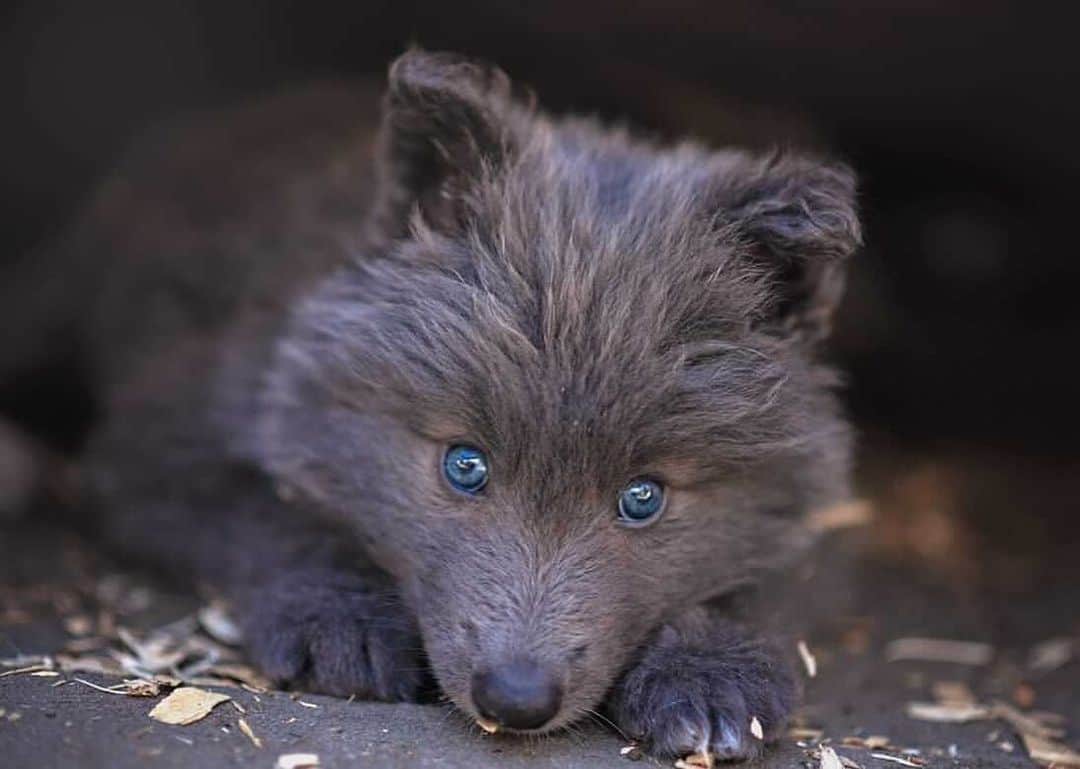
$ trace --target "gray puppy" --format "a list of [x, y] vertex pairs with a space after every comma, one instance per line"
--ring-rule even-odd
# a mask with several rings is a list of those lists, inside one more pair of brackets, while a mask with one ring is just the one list
[[243, 619], [251, 657], [275, 680], [334, 694], [403, 701], [421, 696], [430, 670], [441, 691], [462, 711], [510, 731], [547, 732], [602, 706], [618, 727], [664, 756], [706, 751], [730, 760], [753, 756], [765, 741], [780, 735], [797, 695], [796, 679], [783, 656], [736, 621], [727, 599], [785, 561], [802, 540], [798, 520], [808, 510], [847, 496], [850, 432], [832, 392], [836, 377], [815, 358], [842, 289], [844, 262], [860, 242], [852, 173], [842, 166], [792, 154], [754, 155], [685, 144], [665, 149], [581, 119], [553, 119], [514, 99], [502, 72], [455, 56], [411, 51], [393, 64], [378, 126], [374, 99], [361, 89], [327, 86], [249, 104], [225, 116], [196, 118], [143, 144], [100, 191], [71, 232], [46, 260], [52, 308], [24, 314], [35, 334], [65, 339], [86, 363], [103, 416], [86, 449], [86, 475], [99, 511], [95, 525], [110, 542], [229, 594]]

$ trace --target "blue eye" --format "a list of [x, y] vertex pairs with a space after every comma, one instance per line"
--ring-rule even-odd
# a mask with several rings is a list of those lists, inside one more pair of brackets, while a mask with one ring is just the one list
[[640, 526], [652, 521], [663, 511], [664, 495], [663, 487], [656, 481], [646, 478], [636, 478], [625, 487], [620, 494], [618, 502], [618, 515], [621, 522], [633, 526]]
[[488, 481], [489, 471], [486, 455], [480, 449], [466, 445], [456, 445], [448, 448], [443, 461], [443, 468], [446, 478], [453, 487], [466, 493], [475, 494], [482, 490]]

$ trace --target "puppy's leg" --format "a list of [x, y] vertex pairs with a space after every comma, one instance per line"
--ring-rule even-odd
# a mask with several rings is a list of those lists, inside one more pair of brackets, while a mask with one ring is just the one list
[[[609, 697], [608, 707], [615, 723], [628, 735], [644, 740], [655, 754], [669, 758], [707, 752], [719, 760], [742, 760], [759, 755], [765, 743], [781, 735], [797, 698], [797, 683], [790, 665], [778, 651], [730, 621], [718, 610], [699, 607], [660, 628], [635, 665], [624, 674]], [[762, 740], [756, 734], [755, 718], [761, 729]]]
[[205, 582], [231, 599], [244, 630], [246, 646], [254, 663], [276, 681], [329, 694], [386, 700], [416, 700], [425, 682], [422, 646], [412, 612], [402, 603], [392, 579], [371, 564], [346, 532], [316, 521], [278, 498], [267, 476], [250, 468], [213, 463], [174, 469], [169, 478], [114, 476], [97, 494], [101, 510], [102, 535], [120, 549], [193, 585]]

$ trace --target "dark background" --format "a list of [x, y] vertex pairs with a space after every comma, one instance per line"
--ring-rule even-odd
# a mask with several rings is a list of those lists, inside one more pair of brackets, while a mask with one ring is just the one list
[[[849, 402], [864, 436], [864, 477], [900, 508], [941, 507], [964, 525], [948, 535], [938, 555], [951, 562], [964, 537], [993, 535], [1009, 553], [1025, 542], [1042, 555], [1077, 543], [1080, 458], [1075, 366], [1080, 327], [1075, 298], [1080, 277], [1077, 229], [1080, 177], [1080, 51], [1075, 25], [1030, 3], [839, 0], [811, 5], [693, 0], [654, 3], [478, 0], [451, 4], [399, 0], [341, 4], [203, 0], [105, 0], [91, 3], [16, 3], [1, 13], [0, 76], [5, 97], [0, 202], [5, 230], [4, 263], [33, 258], [32, 246], [53, 234], [130, 139], [160, 118], [309, 79], [383, 75], [388, 61], [410, 43], [456, 50], [495, 60], [517, 80], [533, 86], [546, 107], [622, 120], [659, 137], [695, 136], [712, 143], [819, 147], [850, 161], [860, 173], [868, 245], [858, 259], [832, 353], [850, 373]], [[51, 404], [52, 428], [66, 419], [64, 408]]]

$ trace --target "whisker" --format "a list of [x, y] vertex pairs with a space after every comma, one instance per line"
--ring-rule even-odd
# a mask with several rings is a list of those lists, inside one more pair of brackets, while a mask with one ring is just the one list
[[590, 716], [590, 718], [596, 721], [602, 725], [608, 726], [621, 736], [625, 741], [632, 741], [632, 739], [628, 736], [610, 719], [593, 709], [585, 708], [584, 712]]

